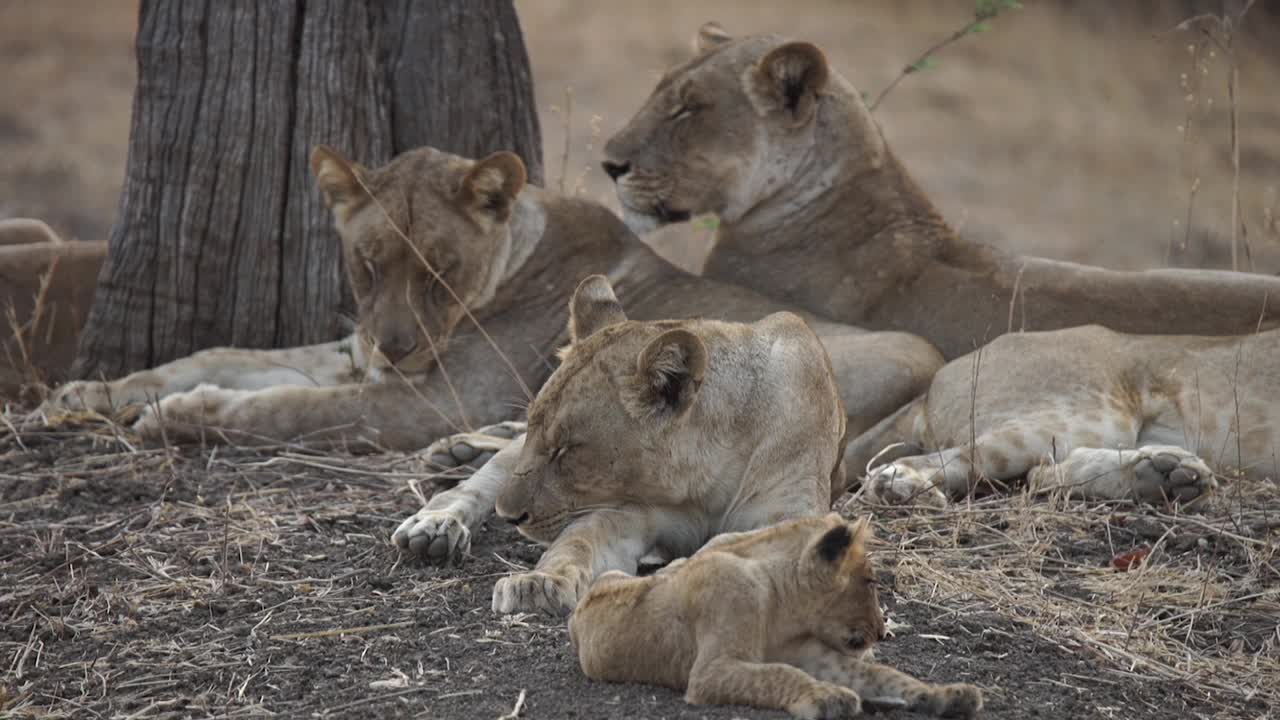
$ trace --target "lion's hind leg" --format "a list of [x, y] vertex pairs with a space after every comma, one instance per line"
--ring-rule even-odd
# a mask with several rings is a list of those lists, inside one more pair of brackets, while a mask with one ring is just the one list
[[[969, 430], [968, 410], [963, 421], [955, 423], [955, 418], [943, 418], [954, 437], [972, 436], [972, 441], [898, 459], [873, 469], [866, 480], [868, 500], [893, 505], [916, 504], [942, 507], [948, 498], [959, 498], [972, 494], [1006, 490], [1022, 481], [1032, 469], [1045, 462], [1064, 461], [1074, 448], [1132, 447], [1137, 443], [1141, 419], [1125, 409], [1108, 404], [1097, 398], [1086, 402], [1076, 398], [1070, 404], [1049, 398], [1030, 398], [1013, 410], [1005, 410], [1002, 418], [985, 422], [980, 412], [973, 415], [978, 424], [975, 434]], [[929, 438], [903, 438], [929, 447]], [[1080, 494], [1094, 496], [1089, 486]]]
[[1201, 458], [1181, 447], [1164, 445], [1148, 445], [1134, 449], [1075, 448], [1061, 462], [1040, 464], [1028, 473], [1028, 482], [1033, 491], [1042, 492], [1062, 491], [1069, 495], [1106, 500], [1131, 500], [1156, 504], [1172, 502], [1190, 503], [1210, 495], [1218, 487], [1213, 472]]

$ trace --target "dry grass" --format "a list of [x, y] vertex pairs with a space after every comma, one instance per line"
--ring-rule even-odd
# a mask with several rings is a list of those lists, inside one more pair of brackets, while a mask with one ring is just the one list
[[[58, 429], [20, 434], [0, 429], [0, 578], [0, 613], [8, 630], [0, 638], [5, 674], [0, 686], [0, 715], [7, 717], [84, 717], [112, 709], [134, 717], [197, 712], [219, 717], [261, 716], [263, 697], [298, 669], [289, 659], [252, 661], [257, 652], [280, 654], [322, 638], [385, 637], [418, 624], [419, 609], [438, 602], [442, 588], [477, 579], [463, 574], [422, 581], [383, 597], [369, 588], [387, 590], [399, 557], [385, 542], [394, 519], [385, 512], [421, 478], [439, 469], [416, 455], [353, 456], [278, 449], [217, 448], [203, 452], [141, 447], [122, 427], [87, 416], [66, 416]], [[270, 712], [288, 712], [294, 705], [274, 695]], [[326, 703], [328, 712], [351, 712], [361, 701], [348, 704]], [[66, 676], [82, 676], [82, 682], [67, 684]], [[248, 611], [253, 622], [237, 622]], [[373, 691], [363, 701], [380, 699]]]
[[[941, 514], [913, 513], [882, 507], [874, 508], [901, 599], [933, 608], [941, 617], [975, 612], [994, 613], [1032, 628], [1038, 636], [1070, 653], [1092, 657], [1119, 683], [1177, 680], [1196, 689], [1205, 701], [1226, 712], [1243, 700], [1280, 708], [1280, 515], [1280, 485], [1239, 482], [1226, 491], [1215, 509], [1203, 515], [1172, 514], [1123, 506], [1090, 506], [1057, 498], [1034, 503], [1025, 495], [994, 497], [949, 509]], [[1141, 546], [1151, 548], [1147, 559], [1126, 572], [1111, 563], [1118, 554]]]
[[[0, 424], [0, 617], [6, 619], [0, 649], [6, 680], [0, 684], [0, 712], [29, 717], [191, 714], [230, 717], [320, 709], [339, 714], [420, 694], [440, 702], [468, 702], [469, 683], [489, 683], [504, 650], [535, 638], [564, 652], [563, 624], [526, 617], [497, 618], [487, 615], [487, 593], [498, 573], [529, 567], [537, 553], [502, 545], [487, 566], [427, 573], [400, 567], [401, 557], [385, 540], [404, 509], [422, 502], [415, 482], [437, 470], [419, 454], [356, 456], [287, 448], [143, 449], [123, 427], [88, 415], [67, 415], [51, 430], [17, 433], [18, 417]], [[974, 501], [937, 514], [876, 507], [879, 559], [902, 618], [905, 604], [926, 609], [933, 619], [912, 631], [945, 647], [955, 641], [936, 632], [968, 632], [948, 618], [977, 616], [1002, 619], [980, 633], [1032, 633], [1043, 643], [1092, 660], [1104, 682], [1173, 688], [1211, 715], [1244, 716], [1249, 708], [1280, 706], [1280, 513], [1280, 486], [1235, 481], [1209, 513], [1191, 515], [1015, 496]], [[450, 685], [400, 652], [407, 638], [456, 634], [463, 622], [490, 647], [471, 639], [451, 662], [465, 669], [463, 685]], [[309, 687], [317, 660], [358, 665], [360, 694], [318, 698]], [[1152, 548], [1147, 561], [1125, 573], [1111, 567], [1112, 557], [1143, 544]], [[477, 606], [457, 607], [456, 590], [466, 587]], [[1044, 669], [1047, 681], [1073, 683], [1071, 676]], [[557, 659], [557, 671], [573, 677], [572, 659]]]

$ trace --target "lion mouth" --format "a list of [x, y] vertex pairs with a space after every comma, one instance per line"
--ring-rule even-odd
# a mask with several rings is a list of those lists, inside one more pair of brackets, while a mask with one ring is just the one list
[[659, 201], [653, 208], [653, 214], [661, 224], [668, 224], [690, 221], [691, 215], [689, 211], [672, 208], [664, 201]]
[[671, 207], [665, 200], [658, 200], [651, 203], [629, 202], [627, 198], [620, 193], [624, 215], [630, 217], [639, 225], [649, 226], [648, 229], [674, 223], [684, 222], [690, 220], [692, 216], [691, 212]]

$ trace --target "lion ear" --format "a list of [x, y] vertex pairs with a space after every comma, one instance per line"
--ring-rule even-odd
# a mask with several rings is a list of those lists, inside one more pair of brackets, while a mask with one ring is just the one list
[[320, 144], [313, 149], [310, 160], [311, 169], [326, 204], [339, 219], [344, 219], [369, 199], [360, 181], [365, 171], [359, 164], [350, 161], [332, 147]]
[[608, 325], [624, 322], [627, 318], [607, 278], [599, 274], [589, 276], [580, 282], [573, 295], [570, 304], [570, 321], [569, 325], [571, 342], [576, 343]]
[[848, 572], [865, 558], [865, 545], [870, 536], [870, 526], [867, 518], [863, 517], [851, 523], [846, 521], [837, 514], [833, 513], [828, 515], [829, 528], [811, 542], [808, 554], [813, 567], [826, 573]]
[[829, 78], [829, 67], [825, 56], [817, 46], [806, 42], [790, 42], [773, 49], [756, 65], [748, 69], [744, 80], [745, 90], [761, 115], [781, 113], [787, 116], [789, 126], [799, 127], [808, 123], [813, 116], [818, 96], [824, 89]]
[[458, 201], [473, 215], [483, 219], [500, 223], [509, 220], [516, 197], [526, 184], [527, 172], [524, 163], [516, 154], [501, 150], [476, 163], [465, 176], [458, 191]]
[[710, 21], [703, 24], [698, 30], [693, 41], [693, 47], [695, 54], [701, 54], [720, 46], [731, 41], [732, 37], [718, 22]]
[[635, 399], [642, 414], [652, 415], [669, 414], [675, 416], [682, 414], [690, 407], [700, 387], [708, 365], [708, 352], [701, 338], [688, 330], [676, 328], [665, 332], [650, 342], [637, 357]]

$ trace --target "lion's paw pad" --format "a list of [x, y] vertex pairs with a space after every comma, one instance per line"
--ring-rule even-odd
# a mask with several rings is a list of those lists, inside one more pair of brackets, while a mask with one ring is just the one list
[[470, 465], [476, 467], [482, 466], [500, 450], [507, 446], [512, 440], [526, 431], [526, 424], [522, 422], [508, 421], [480, 428], [476, 432], [460, 433], [436, 440], [427, 449], [426, 453], [431, 463], [445, 469], [460, 467]]
[[850, 689], [832, 685], [816, 690], [787, 709], [797, 717], [824, 720], [850, 717], [860, 714], [862, 707], [861, 699], [857, 693]]
[[401, 523], [393, 535], [392, 540], [400, 549], [411, 553], [427, 562], [438, 565], [451, 564], [460, 564], [470, 548], [470, 531], [463, 519], [447, 511], [423, 509]]
[[575, 607], [579, 598], [576, 584], [568, 578], [539, 571], [531, 571], [500, 578], [495, 585], [493, 593], [492, 610], [497, 613], [507, 613], [538, 612], [561, 617], [567, 616]]
[[869, 483], [867, 494], [869, 500], [886, 505], [922, 505], [935, 508], [942, 508], [946, 506], [946, 498], [941, 489], [922, 471], [901, 462], [895, 462], [873, 469], [865, 482]]
[[1175, 500], [1185, 503], [1209, 494], [1217, 488], [1217, 483], [1212, 471], [1202, 459], [1185, 449], [1173, 446], [1146, 446], [1136, 450], [1137, 457], [1133, 465], [1135, 495], [1144, 501], [1153, 502]]

